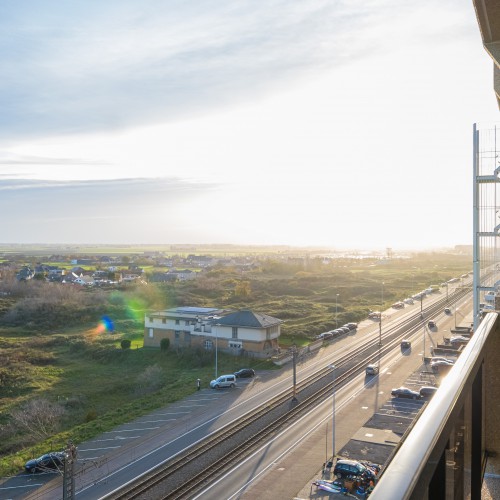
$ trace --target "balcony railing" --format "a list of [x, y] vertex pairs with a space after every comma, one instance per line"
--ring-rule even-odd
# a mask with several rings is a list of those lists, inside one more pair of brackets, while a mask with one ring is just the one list
[[495, 473], [500, 473], [498, 454], [500, 450], [500, 320], [497, 313], [488, 313], [483, 320], [448, 375], [444, 378], [438, 390], [398, 448], [383, 473], [369, 500], [434, 499], [480, 499], [486, 463], [493, 464]]

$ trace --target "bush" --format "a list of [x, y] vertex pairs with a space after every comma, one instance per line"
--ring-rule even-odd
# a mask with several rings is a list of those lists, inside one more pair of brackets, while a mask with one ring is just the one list
[[162, 338], [160, 342], [160, 347], [161, 351], [167, 351], [169, 348], [170, 344], [170, 340], [167, 338]]
[[120, 344], [122, 349], [130, 349], [131, 345], [131, 340], [127, 339], [123, 339]]

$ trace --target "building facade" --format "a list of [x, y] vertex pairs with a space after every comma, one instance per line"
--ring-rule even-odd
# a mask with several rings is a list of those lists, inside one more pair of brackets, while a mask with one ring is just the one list
[[246, 310], [230, 313], [224, 310], [215, 308], [185, 307], [178, 307], [163, 311], [151, 312], [145, 316], [144, 347], [160, 347], [161, 339], [168, 338], [172, 348], [201, 348], [209, 350], [215, 349], [235, 355], [246, 355], [256, 357], [268, 357], [277, 352], [282, 320], [266, 315]]

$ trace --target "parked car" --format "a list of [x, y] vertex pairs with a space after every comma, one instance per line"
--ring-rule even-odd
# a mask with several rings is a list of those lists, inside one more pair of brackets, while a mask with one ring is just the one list
[[432, 320], [428, 321], [428, 328], [436, 328], [436, 322]]
[[436, 361], [433, 363], [431, 363], [431, 369], [436, 373], [440, 373], [449, 371], [453, 366], [453, 363], [451, 363], [444, 361]]
[[411, 341], [407, 339], [405, 339], [401, 341], [401, 348], [403, 349], [407, 349], [411, 348]]
[[376, 475], [373, 469], [367, 467], [361, 463], [355, 460], [338, 460], [335, 465], [333, 473], [340, 479], [340, 478], [352, 476], [361, 477], [368, 480], [376, 480]]
[[434, 395], [438, 388], [433, 386], [424, 386], [420, 388], [419, 392], [420, 398], [430, 398]]
[[436, 356], [438, 357], [431, 357], [430, 360], [431, 366], [433, 363], [440, 362], [445, 362], [450, 364], [454, 364], [455, 361], [451, 359], [444, 357]]
[[352, 330], [357, 329], [358, 325], [359, 324], [354, 322], [350, 322], [343, 326], [346, 326], [350, 328]]
[[414, 300], [411, 298], [407, 298], [403, 300], [403, 302], [409, 305], [413, 305], [414, 304]]
[[444, 311], [445, 314], [451, 314], [451, 309], [449, 308], [445, 308]]
[[399, 398], [419, 399], [421, 397], [420, 396], [419, 392], [414, 391], [406, 387], [398, 387], [400, 388], [392, 389], [391, 394], [393, 396]]
[[350, 328], [348, 327], [340, 327], [339, 330], [340, 330], [344, 333], [348, 333], [350, 332]]
[[330, 339], [334, 337], [334, 333], [332, 332], [324, 332], [320, 334], [319, 334], [317, 338], [325, 340]]
[[214, 389], [227, 388], [227, 387], [234, 388], [236, 385], [236, 377], [233, 373], [229, 375], [222, 375], [220, 376], [216, 379], [211, 381], [210, 383], [210, 387]]
[[50, 452], [37, 458], [27, 461], [24, 467], [26, 472], [29, 473], [42, 472], [50, 470], [58, 470], [64, 466], [65, 456], [65, 452]]
[[365, 370], [366, 375], [375, 375], [379, 373], [379, 369], [378, 365], [374, 364], [368, 364]]
[[250, 378], [255, 376], [255, 372], [253, 369], [247, 368], [244, 368], [239, 370], [233, 374], [237, 377], [235, 378]]

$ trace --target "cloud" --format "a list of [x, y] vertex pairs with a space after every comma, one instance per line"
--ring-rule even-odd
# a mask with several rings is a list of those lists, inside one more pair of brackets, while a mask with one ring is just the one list
[[393, 46], [392, 36], [379, 36], [390, 25], [397, 26], [393, 16], [405, 16], [419, 5], [418, 12], [423, 12], [422, 2], [410, 2], [405, 7], [393, 1], [337, 1], [315, 0], [293, 3], [283, 0], [261, 3], [249, 1], [200, 0], [192, 4], [178, 1], [153, 1], [139, 3], [125, 0], [105, 2], [72, 2], [65, 5], [47, 0], [37, 2], [4, 4], [0, 8], [0, 110], [0, 133], [5, 137], [83, 132], [164, 122], [222, 107], [240, 100], [252, 100], [269, 92], [278, 92], [315, 72], [342, 66]]

